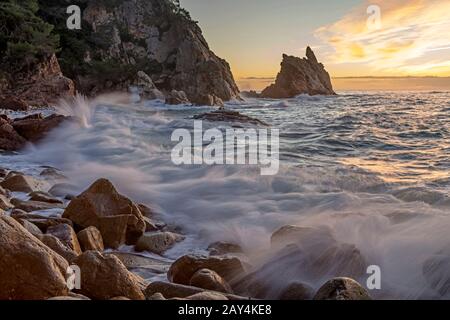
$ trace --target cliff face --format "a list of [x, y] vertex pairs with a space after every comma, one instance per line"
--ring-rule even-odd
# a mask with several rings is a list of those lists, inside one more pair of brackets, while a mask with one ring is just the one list
[[64, 72], [76, 82], [78, 90], [90, 94], [96, 94], [103, 91], [122, 90], [139, 83], [138, 72], [144, 73], [150, 77], [157, 89], [167, 94], [173, 90], [184, 91], [191, 102], [198, 104], [215, 104], [223, 100], [228, 100], [239, 97], [239, 91], [235, 83], [228, 63], [214, 54], [209, 47], [196, 23], [191, 20], [187, 13], [169, 0], [126, 0], [104, 1], [87, 0], [83, 2], [82, 31], [68, 31], [64, 29], [62, 18], [53, 13], [59, 12], [62, 5], [53, 4], [48, 0], [44, 6], [48, 21], [55, 21], [61, 34], [62, 51], [60, 55], [61, 64]]
[[292, 56], [283, 55], [283, 60], [281, 64], [281, 70], [277, 76], [275, 84], [271, 85], [262, 91], [261, 97], [268, 98], [291, 98], [300, 94], [319, 95], [335, 95], [332, 86], [330, 77], [323, 64], [318, 62], [312, 50], [308, 47], [306, 51], [306, 58], [300, 58]]

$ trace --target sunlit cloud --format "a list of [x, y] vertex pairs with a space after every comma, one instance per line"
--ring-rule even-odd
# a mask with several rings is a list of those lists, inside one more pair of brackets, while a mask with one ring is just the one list
[[[329, 63], [338, 64], [358, 64], [366, 66], [368, 74], [373, 73], [391, 75], [450, 75], [450, 0], [380, 0], [367, 2], [353, 10], [337, 22], [321, 27], [314, 34], [329, 46], [328, 59]], [[366, 24], [370, 15], [366, 12], [369, 5], [378, 5], [381, 10], [381, 29], [374, 30]]]

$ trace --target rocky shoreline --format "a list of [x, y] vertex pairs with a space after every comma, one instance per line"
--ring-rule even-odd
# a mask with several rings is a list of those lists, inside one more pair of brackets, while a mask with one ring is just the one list
[[[335, 278], [327, 282], [316, 292], [307, 285], [294, 281], [279, 289], [275, 297], [269, 285], [263, 281], [266, 271], [277, 267], [277, 261], [299, 256], [295, 243], [315, 233], [326, 231], [290, 226], [281, 228], [272, 234], [272, 246], [282, 248], [275, 259], [256, 269], [250, 265], [242, 248], [237, 244], [221, 242], [212, 243], [207, 249], [208, 254], [186, 254], [173, 261], [167, 260], [163, 253], [184, 239], [183, 235], [173, 231], [176, 227], [165, 224], [151, 207], [137, 203], [118, 192], [113, 184], [106, 179], [99, 179], [83, 192], [77, 195], [73, 193], [74, 188], [61, 171], [47, 166], [37, 177], [4, 168], [0, 169], [0, 279], [2, 285], [0, 300], [88, 300], [145, 300], [185, 299], [190, 300], [225, 300], [276, 299], [288, 300], [327, 299], [350, 300], [371, 299], [366, 290], [354, 280], [347, 278]], [[69, 291], [67, 284], [68, 267], [76, 265], [81, 269], [81, 289]], [[341, 262], [340, 270], [347, 274], [358, 274], [363, 266], [355, 264], [355, 257], [348, 256], [348, 261]], [[124, 245], [132, 246], [132, 252], [120, 250]], [[335, 254], [344, 255], [352, 250], [341, 249]], [[322, 261], [323, 265], [336, 262], [330, 253], [331, 261]], [[139, 252], [151, 253], [152, 258]], [[151, 281], [156, 278], [165, 280]]]

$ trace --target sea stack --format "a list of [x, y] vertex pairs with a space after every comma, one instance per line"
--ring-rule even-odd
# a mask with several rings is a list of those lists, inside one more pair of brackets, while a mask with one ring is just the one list
[[306, 58], [301, 58], [284, 54], [283, 55], [283, 60], [281, 64], [281, 71], [277, 74], [276, 82], [262, 91], [261, 97], [266, 98], [273, 98], [277, 99], [284, 98], [291, 98], [300, 94], [319, 95], [336, 95], [332, 87], [330, 76], [322, 63], [319, 63], [314, 53], [310, 47], [307, 47], [306, 52]]

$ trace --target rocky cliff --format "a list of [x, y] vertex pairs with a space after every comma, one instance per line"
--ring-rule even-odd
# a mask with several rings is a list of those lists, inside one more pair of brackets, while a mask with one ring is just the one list
[[196, 23], [190, 19], [189, 14], [173, 1], [167, 0], [126, 0], [104, 1], [85, 0], [78, 3], [82, 8], [82, 31], [69, 31], [65, 26], [66, 15], [62, 14], [67, 6], [63, 1], [41, 1], [41, 11], [45, 20], [56, 25], [56, 30], [61, 36], [61, 47], [60, 61], [64, 73], [75, 81], [78, 89], [83, 92], [94, 95], [103, 91], [126, 90], [131, 85], [136, 85], [154, 97], [161, 97], [154, 89], [161, 91], [167, 96], [180, 96], [180, 91], [184, 91], [188, 99], [195, 104], [219, 104], [224, 101], [239, 97], [239, 91], [235, 83], [228, 63], [214, 54], [210, 49], [202, 34], [201, 30]]
[[283, 54], [283, 60], [281, 64], [281, 71], [278, 73], [275, 84], [271, 85], [262, 91], [261, 97], [266, 98], [291, 98], [300, 94], [319, 95], [335, 95], [332, 86], [330, 77], [323, 64], [319, 63], [314, 53], [309, 46], [307, 47], [306, 54], [306, 58], [300, 58]]

